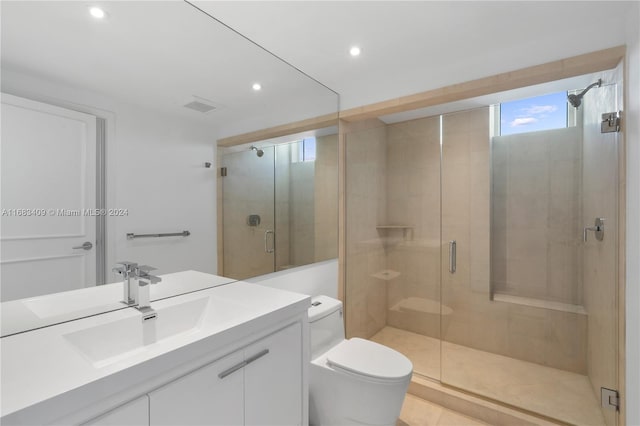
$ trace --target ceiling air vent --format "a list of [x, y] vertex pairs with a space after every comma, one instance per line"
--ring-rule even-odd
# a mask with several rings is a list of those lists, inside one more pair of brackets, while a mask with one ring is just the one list
[[183, 106], [187, 108], [197, 111], [201, 113], [207, 113], [216, 109], [216, 107], [210, 104], [204, 102], [200, 100], [195, 100], [193, 101], [188, 103]]

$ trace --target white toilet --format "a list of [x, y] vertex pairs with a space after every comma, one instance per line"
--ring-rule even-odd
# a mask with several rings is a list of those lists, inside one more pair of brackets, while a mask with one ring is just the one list
[[395, 425], [411, 378], [413, 367], [410, 360], [398, 352], [385, 346], [359, 338], [345, 340], [341, 302], [326, 296], [313, 297], [308, 313], [310, 326], [311, 348], [311, 362], [309, 374], [310, 424], [315, 426], [334, 425]]

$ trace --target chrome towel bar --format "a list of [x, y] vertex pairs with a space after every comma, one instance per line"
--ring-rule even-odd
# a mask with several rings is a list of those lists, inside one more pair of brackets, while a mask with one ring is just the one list
[[168, 233], [146, 234], [142, 234], [128, 233], [126, 234], [127, 238], [127, 239], [144, 238], [170, 237], [178, 236], [185, 237], [191, 235], [189, 231], [185, 230], [185, 231], [174, 233]]

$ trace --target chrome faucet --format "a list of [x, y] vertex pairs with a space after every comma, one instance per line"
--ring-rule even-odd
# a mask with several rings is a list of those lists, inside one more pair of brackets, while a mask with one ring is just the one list
[[[154, 311], [150, 308], [150, 291], [149, 284], [155, 284], [161, 281], [160, 277], [148, 274], [157, 268], [146, 265], [138, 265], [136, 262], [122, 261], [117, 263], [119, 266], [113, 268], [113, 272], [120, 273], [123, 277], [123, 303], [129, 306], [134, 306], [143, 313]], [[131, 282], [132, 278], [135, 281], [133, 286]]]
[[143, 312], [151, 310], [150, 305], [150, 284], [156, 284], [162, 280], [160, 277], [148, 274], [151, 271], [156, 270], [156, 268], [146, 265], [143, 265], [134, 267], [134, 278], [137, 282], [135, 294], [136, 298], [137, 309]]
[[137, 304], [135, 296], [132, 291], [131, 280], [134, 274], [134, 269], [138, 267], [138, 264], [133, 262], [127, 261], [118, 261], [117, 266], [112, 269], [113, 272], [120, 274], [123, 278], [123, 290], [124, 290], [122, 303], [123, 303], [129, 306], [132, 306]]

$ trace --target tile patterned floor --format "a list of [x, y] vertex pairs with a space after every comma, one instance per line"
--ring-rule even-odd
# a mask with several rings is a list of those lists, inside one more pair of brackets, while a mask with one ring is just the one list
[[480, 421], [460, 414], [424, 400], [412, 395], [407, 394], [402, 409], [401, 415], [395, 426], [484, 426], [488, 424]]
[[[439, 340], [391, 327], [386, 327], [370, 339], [395, 349], [409, 357], [414, 365], [414, 371], [423, 375], [440, 380], [444, 383], [518, 407], [575, 425], [604, 425], [604, 420], [597, 400], [587, 376], [577, 374], [445, 342], [441, 344]], [[442, 366], [438, 353], [442, 350]]]

